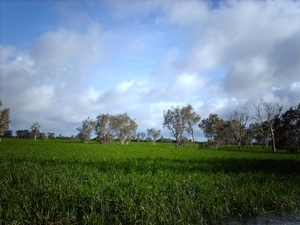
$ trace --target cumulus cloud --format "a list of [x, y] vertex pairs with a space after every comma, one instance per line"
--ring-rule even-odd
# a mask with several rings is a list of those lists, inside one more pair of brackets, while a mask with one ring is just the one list
[[36, 87], [32, 87], [24, 93], [25, 94], [21, 97], [23, 104], [23, 110], [26, 111], [32, 111], [36, 112], [46, 110], [48, 110], [50, 106], [50, 102], [52, 97], [53, 97], [54, 91], [54, 87], [51, 85], [43, 85]]
[[45, 64], [55, 66], [62, 66], [70, 63], [73, 64], [87, 62], [85, 63], [90, 63], [94, 61], [94, 57], [101, 56], [104, 52], [104, 46], [101, 39], [100, 34], [100, 30], [99, 25], [95, 24], [90, 24], [87, 29], [87, 33], [83, 34], [79, 33], [76, 31], [69, 30], [62, 28], [56, 31], [48, 32], [44, 34], [39, 38], [34, 41], [30, 47], [29, 51], [31, 56], [33, 60], [40, 64]]
[[266, 60], [258, 57], [256, 58], [250, 59], [246, 61], [242, 61], [237, 62], [231, 67], [226, 76], [224, 80], [224, 88], [226, 92], [233, 96], [240, 98], [245, 98], [251, 94], [253, 95], [258, 94], [263, 90], [270, 88], [273, 71], [268, 67]]
[[[12, 108], [12, 129], [18, 129], [18, 124], [40, 120], [47, 126], [55, 125], [65, 132], [74, 134], [81, 121], [89, 116], [94, 117], [101, 113], [127, 113], [138, 121], [141, 132], [154, 125], [161, 129], [163, 111], [174, 105], [181, 106], [191, 103], [203, 119], [211, 113], [216, 113], [226, 118], [230, 108], [245, 106], [254, 107], [262, 98], [268, 101], [276, 101], [287, 106], [298, 104], [300, 93], [299, 77], [300, 65], [300, 3], [296, 1], [203, 1], [127, 1], [117, 3], [113, 2], [87, 3], [89, 7], [82, 7], [82, 11], [65, 5], [60, 11], [62, 21], [55, 29], [46, 30], [33, 40], [26, 40], [31, 43], [28, 49], [18, 49], [13, 46], [0, 45], [1, 62], [1, 99], [6, 107]], [[102, 13], [95, 13], [97, 8]]]
[[185, 99], [190, 99], [191, 101], [192, 96], [196, 96], [201, 94], [200, 93], [204, 85], [207, 84], [208, 80], [204, 78], [203, 79], [200, 75], [192, 74], [182, 74], [178, 76], [173, 78], [166, 86], [162, 88], [162, 93], [157, 97], [164, 100], [177, 101], [185, 101]]

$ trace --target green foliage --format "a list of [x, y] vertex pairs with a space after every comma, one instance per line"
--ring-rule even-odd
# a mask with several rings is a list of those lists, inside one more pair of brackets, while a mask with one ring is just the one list
[[183, 136], [180, 137], [180, 141], [179, 145], [187, 145], [189, 143], [189, 139], [187, 137]]
[[275, 121], [276, 128], [275, 133], [278, 138], [276, 139], [278, 139], [276, 144], [280, 146], [281, 148], [285, 148], [291, 152], [300, 152], [300, 105], [299, 103], [298, 107], [292, 107], [284, 113]]
[[52, 139], [47, 142], [40, 140], [34, 142], [24, 139], [5, 139], [0, 147], [0, 224], [176, 224], [219, 224], [221, 220], [225, 222], [232, 218], [239, 220], [245, 217], [254, 216], [270, 211], [282, 211], [289, 212], [299, 209], [300, 201], [300, 186], [300, 154], [289, 154], [279, 151], [274, 155], [268, 150], [254, 149], [245, 151], [194, 149], [192, 144], [176, 149], [172, 143], [158, 143], [154, 146], [150, 143], [135, 142], [130, 145], [122, 146], [115, 142], [110, 145], [100, 145], [95, 141], [90, 141], [90, 145], [83, 145], [74, 140], [64, 140]]
[[[1, 141], [1, 137], [5, 132], [6, 131], [9, 129], [10, 117], [10, 109], [6, 108], [4, 108], [4, 109], [0, 111], [0, 143]], [[2, 102], [0, 99], [0, 106], [2, 106]]]
[[96, 123], [96, 122], [91, 119], [88, 116], [88, 118], [82, 121], [82, 126], [75, 129], [79, 130], [78, 137], [83, 143], [87, 144], [89, 142], [91, 135], [91, 134], [95, 127]]

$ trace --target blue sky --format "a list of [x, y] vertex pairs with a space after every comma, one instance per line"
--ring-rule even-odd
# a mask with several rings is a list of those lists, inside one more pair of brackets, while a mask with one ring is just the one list
[[[254, 116], [254, 104], [258, 104], [261, 98], [268, 102], [277, 102], [286, 107], [298, 105], [300, 98], [300, 1], [136, 1], [132, 0], [90, 1], [15, 1], [1, 0], [0, 5], [1, 12], [0, 43], [0, 97], [4, 106], [11, 109], [11, 128], [14, 132], [19, 129], [27, 129], [37, 120], [45, 130], [68, 136], [77, 133], [76, 129], [87, 116], [93, 118], [102, 113], [118, 114], [127, 112], [139, 125], [138, 132], [143, 132], [152, 127], [163, 130], [163, 136], [170, 137], [169, 131], [162, 129], [163, 111], [173, 106], [185, 106], [188, 102], [204, 120], [211, 113], [216, 113], [225, 120], [231, 110], [247, 106], [250, 113]], [[200, 129], [195, 127], [197, 139], [203, 141], [203, 135]]]

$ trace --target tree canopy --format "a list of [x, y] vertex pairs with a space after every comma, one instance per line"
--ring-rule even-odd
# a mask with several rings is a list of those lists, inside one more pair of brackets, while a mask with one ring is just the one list
[[[7, 131], [9, 129], [10, 117], [10, 110], [8, 108], [4, 108], [4, 109], [0, 111], [0, 143], [1, 141], [1, 136], [4, 135], [5, 131]], [[2, 102], [0, 99], [0, 106], [2, 106]]]

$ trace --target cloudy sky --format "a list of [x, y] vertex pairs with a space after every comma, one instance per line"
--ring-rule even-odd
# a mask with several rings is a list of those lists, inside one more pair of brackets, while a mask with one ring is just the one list
[[[164, 137], [170, 136], [168, 131], [162, 129], [163, 111], [173, 106], [184, 106], [189, 102], [203, 120], [211, 113], [217, 113], [222, 118], [226, 119], [230, 110], [247, 106], [250, 113], [254, 113], [254, 107], [263, 99], [268, 102], [278, 102], [286, 108], [300, 104], [300, 1], [192, 1], [136, 1], [132, 0], [90, 1], [17, 1], [1, 0], [0, 5], [1, 14], [0, 23], [0, 56], [0, 97], [4, 106], [11, 109], [10, 130], [29, 129], [33, 122], [38, 121], [45, 130], [68, 136], [77, 134], [76, 129], [87, 116], [96, 119], [97, 115], [104, 113], [118, 114], [127, 112], [130, 117], [135, 118], [139, 126], [138, 133], [152, 127], [163, 130]], [[199, 128], [195, 128], [197, 139], [201, 140], [202, 133]]]

